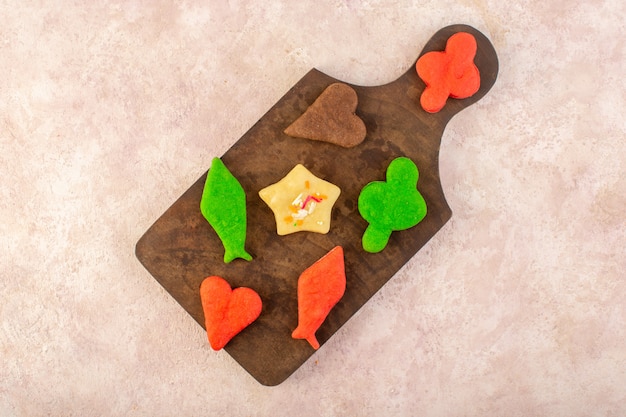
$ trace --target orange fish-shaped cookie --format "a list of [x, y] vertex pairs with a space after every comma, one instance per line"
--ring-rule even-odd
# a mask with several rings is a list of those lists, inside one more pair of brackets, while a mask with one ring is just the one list
[[332, 309], [344, 295], [346, 284], [343, 247], [337, 246], [300, 274], [298, 282], [298, 325], [291, 335], [295, 339], [306, 339], [314, 349], [318, 349], [320, 345], [315, 334]]

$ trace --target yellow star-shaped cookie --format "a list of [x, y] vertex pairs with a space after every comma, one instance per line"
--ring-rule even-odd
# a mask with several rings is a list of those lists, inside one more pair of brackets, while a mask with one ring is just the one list
[[280, 181], [259, 191], [259, 196], [271, 209], [275, 216], [278, 236], [301, 231], [308, 231], [325, 234], [330, 230], [331, 212], [333, 207], [341, 192], [340, 188], [333, 184], [319, 178], [314, 175], [302, 165], [298, 164]]

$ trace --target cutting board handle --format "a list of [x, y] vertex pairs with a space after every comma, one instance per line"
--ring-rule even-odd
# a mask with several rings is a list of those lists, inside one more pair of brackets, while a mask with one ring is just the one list
[[[457, 24], [442, 28], [433, 35], [424, 47], [418, 58], [431, 51], [441, 51], [445, 49], [447, 40], [454, 34], [460, 32], [467, 32], [475, 37], [477, 45], [477, 50], [474, 62], [480, 73], [480, 87], [477, 93], [466, 99], [455, 99], [449, 98], [445, 106], [440, 112], [431, 114], [435, 117], [441, 117], [448, 119], [465, 108], [475, 103], [485, 96], [495, 83], [499, 68], [497, 55], [494, 47], [488, 38], [482, 33], [473, 27], [462, 24]], [[417, 74], [415, 67], [417, 60], [412, 65], [396, 82], [404, 84], [409, 82], [410, 88], [407, 94], [417, 105], [422, 112], [426, 113], [419, 104], [419, 98], [425, 87], [424, 83]]]

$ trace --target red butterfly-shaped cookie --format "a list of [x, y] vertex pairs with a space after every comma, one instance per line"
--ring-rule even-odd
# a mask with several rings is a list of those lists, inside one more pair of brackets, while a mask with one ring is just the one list
[[474, 62], [477, 46], [475, 38], [471, 34], [464, 32], [458, 32], [451, 36], [446, 43], [445, 51], [437, 51], [429, 52], [420, 57], [416, 64], [416, 69], [419, 76], [425, 83], [426, 87], [420, 98], [420, 102], [424, 110], [431, 113], [435, 113], [442, 109], [449, 97], [460, 99], [469, 97], [476, 93], [480, 86], [480, 73]]

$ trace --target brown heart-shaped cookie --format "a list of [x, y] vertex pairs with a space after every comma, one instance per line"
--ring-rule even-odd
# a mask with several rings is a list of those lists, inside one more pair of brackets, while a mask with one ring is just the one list
[[358, 102], [356, 91], [345, 83], [333, 83], [327, 87], [307, 110], [288, 127], [283, 132], [289, 136], [327, 142], [348, 148], [358, 145], [366, 138], [366, 128], [364, 123], [355, 113]]

